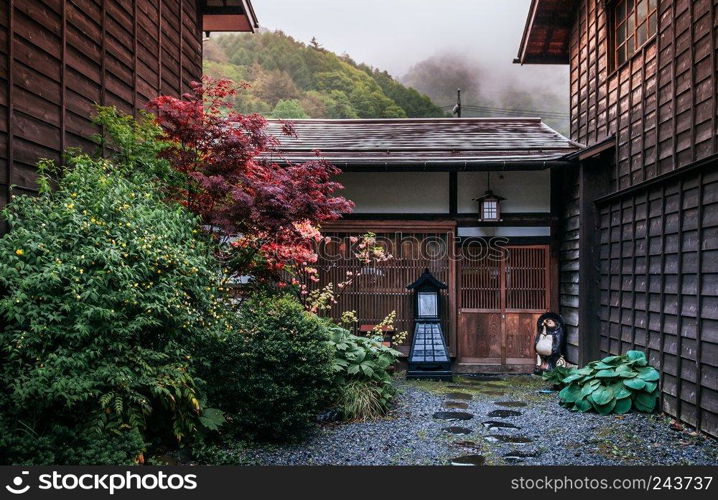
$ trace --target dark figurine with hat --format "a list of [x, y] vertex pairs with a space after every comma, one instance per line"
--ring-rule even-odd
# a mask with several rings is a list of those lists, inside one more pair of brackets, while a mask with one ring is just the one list
[[554, 369], [561, 358], [563, 354], [565, 342], [565, 327], [563, 319], [559, 314], [548, 312], [540, 316], [537, 321], [537, 333], [535, 341], [535, 348], [537, 356], [537, 372], [541, 372]]

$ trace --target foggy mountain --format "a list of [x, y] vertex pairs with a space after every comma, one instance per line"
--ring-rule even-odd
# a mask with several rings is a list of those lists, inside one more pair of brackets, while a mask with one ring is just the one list
[[480, 61], [478, 56], [471, 57], [454, 51], [445, 51], [416, 63], [400, 81], [428, 96], [443, 109], [450, 112], [457, 100], [457, 88], [462, 90], [462, 117], [489, 117], [506, 116], [541, 117], [547, 124], [565, 135], [569, 133], [568, 87], [565, 80], [565, 75], [551, 67], [525, 67]]

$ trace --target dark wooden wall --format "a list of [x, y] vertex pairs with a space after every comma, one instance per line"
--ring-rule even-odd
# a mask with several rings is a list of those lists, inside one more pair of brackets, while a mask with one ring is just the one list
[[718, 98], [716, 71], [716, 35], [718, 0], [659, 0], [658, 34], [624, 65], [613, 70], [608, 63], [610, 54], [607, 24], [608, 13], [602, 0], [581, 0], [571, 39], [571, 134], [573, 139], [590, 146], [613, 133], [617, 136], [617, 161], [611, 173], [612, 190], [624, 189], [659, 175], [690, 164], [718, 152], [716, 117]]
[[601, 353], [606, 355], [625, 352], [630, 349], [644, 349], [653, 365], [662, 369], [663, 410], [714, 435], [718, 435], [718, 161], [705, 163], [700, 169], [691, 169], [665, 180], [623, 195], [613, 197], [600, 204], [601, 222], [601, 336]]
[[[602, 159], [608, 196], [590, 196], [581, 190], [592, 176], [585, 176], [585, 163], [565, 178], [562, 263], [562, 311], [569, 320], [569, 357], [588, 343], [599, 343], [601, 354], [618, 354], [632, 348], [647, 350], [653, 364], [662, 370], [663, 410], [714, 435], [718, 435], [718, 276], [715, 264], [718, 260], [718, 145], [716, 123], [718, 107], [717, 68], [718, 0], [659, 0], [658, 34], [621, 68], [610, 68], [606, 8], [601, 0], [580, 1], [571, 41], [571, 86], [572, 138], [589, 146], [615, 134], [617, 149], [611, 157]], [[586, 309], [587, 275], [591, 271], [580, 257], [590, 251], [600, 256], [600, 315], [595, 326], [578, 323], [580, 346], [574, 346], [571, 334], [573, 313]], [[599, 248], [574, 245], [583, 232], [594, 230], [577, 224], [584, 209], [598, 209]]]
[[558, 176], [563, 181], [559, 193], [561, 210], [557, 230], [557, 238], [560, 243], [559, 256], [560, 277], [559, 294], [559, 307], [567, 329], [566, 356], [568, 361], [575, 364], [579, 363], [579, 239], [580, 233], [579, 224], [580, 210], [578, 169], [571, 168], [562, 170]]
[[7, 203], [10, 185], [18, 185], [17, 193], [34, 192], [34, 164], [41, 157], [61, 161], [61, 152], [69, 147], [96, 148], [88, 138], [97, 131], [90, 121], [94, 104], [114, 105], [124, 112], [133, 113], [149, 99], [160, 94], [178, 95], [188, 90], [188, 83], [201, 77], [202, 63], [202, 35], [197, 0], [0, 0], [0, 207]]

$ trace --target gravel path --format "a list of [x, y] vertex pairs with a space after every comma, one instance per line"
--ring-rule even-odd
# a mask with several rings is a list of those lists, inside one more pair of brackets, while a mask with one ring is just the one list
[[[622, 416], [572, 413], [560, 407], [556, 393], [544, 394], [538, 392], [546, 387], [539, 377], [508, 376], [500, 379], [457, 377], [453, 383], [397, 380], [398, 393], [396, 407], [388, 417], [379, 421], [321, 425], [303, 444], [256, 448], [242, 452], [243, 459], [251, 463], [269, 465], [443, 465], [463, 463], [496, 465], [509, 464], [545, 465], [718, 465], [718, 441], [693, 433], [671, 429], [670, 420], [662, 416], [632, 413]], [[468, 420], [445, 420], [433, 417], [464, 417]]]

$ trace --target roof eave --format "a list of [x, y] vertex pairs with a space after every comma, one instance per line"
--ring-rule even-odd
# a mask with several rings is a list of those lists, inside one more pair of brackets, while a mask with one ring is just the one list
[[567, 37], [563, 51], [560, 55], [547, 53], [548, 48], [548, 44], [555, 31], [551, 30], [547, 40], [545, 40], [544, 47], [541, 53], [531, 53], [529, 48], [533, 33], [537, 24], [537, 18], [542, 20], [538, 25], [545, 25], [545, 12], [548, 8], [550, 15], [550, 25], [553, 29], [562, 27], [562, 22], [568, 23], [568, 19], [561, 20], [557, 13], [540, 0], [532, 0], [521, 40], [517, 57], [512, 61], [516, 64], [535, 64], [558, 65], [565, 65], [570, 63], [570, 57], [568, 51], [568, 46], [569, 40]]
[[[330, 158], [326, 160], [344, 172], [445, 172], [498, 171], [533, 171], [573, 165], [573, 161], [565, 159], [569, 153], [555, 159], [487, 161], [478, 159], [461, 161], [451, 160], [432, 160], [428, 161], [410, 160], [395, 160], [391, 161], [369, 160], [335, 160]], [[278, 159], [269, 160], [281, 165], [286, 165], [294, 163], [300, 163], [311, 160], [316, 158]]]
[[538, 0], [532, 0], [520, 45], [518, 55], [514, 62], [522, 65], [526, 63], [526, 54], [529, 36], [534, 22], [538, 5]]

